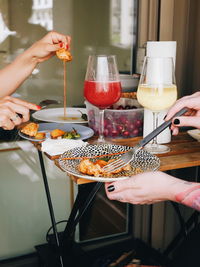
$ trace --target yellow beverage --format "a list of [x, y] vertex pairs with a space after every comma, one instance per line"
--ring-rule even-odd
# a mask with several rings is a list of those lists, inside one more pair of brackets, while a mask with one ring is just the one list
[[167, 85], [155, 87], [156, 86], [145, 85], [141, 84], [138, 88], [137, 93], [137, 98], [139, 103], [144, 107], [150, 110], [155, 111], [159, 111], [164, 110], [172, 106], [173, 105], [177, 98], [177, 89], [176, 85], [167, 86], [169, 85]]

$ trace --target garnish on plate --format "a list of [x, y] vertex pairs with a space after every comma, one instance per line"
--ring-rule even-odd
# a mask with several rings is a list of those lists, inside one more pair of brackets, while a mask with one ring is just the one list
[[80, 138], [80, 135], [74, 127], [73, 130], [69, 132], [65, 132], [65, 135], [64, 133], [63, 138], [68, 139], [73, 139]]
[[81, 114], [81, 118], [86, 121], [88, 120], [87, 114], [83, 113], [82, 111], [78, 110]]

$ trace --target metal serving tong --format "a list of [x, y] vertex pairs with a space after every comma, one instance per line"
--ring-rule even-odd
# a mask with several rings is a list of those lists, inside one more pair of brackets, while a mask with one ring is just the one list
[[46, 108], [48, 105], [55, 104], [60, 104], [60, 101], [47, 99], [46, 100], [42, 100], [39, 104], [39, 107], [40, 105], [42, 109]]
[[180, 116], [187, 112], [188, 110], [187, 108], [183, 108], [173, 116], [170, 120], [163, 123], [153, 131], [149, 134], [136, 145], [130, 150], [125, 153], [119, 158], [103, 167], [104, 172], [112, 172], [123, 167], [129, 163], [134, 157], [137, 152], [141, 149], [155, 137], [158, 135], [169, 126], [170, 126], [174, 117]]

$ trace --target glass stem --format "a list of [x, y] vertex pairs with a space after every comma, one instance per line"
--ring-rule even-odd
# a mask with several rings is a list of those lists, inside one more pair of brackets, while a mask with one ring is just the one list
[[99, 135], [98, 142], [104, 142], [104, 109], [100, 109], [99, 112]]
[[[153, 112], [153, 130], [155, 130], [158, 126], [158, 112]], [[153, 138], [152, 146], [157, 146], [157, 136]]]

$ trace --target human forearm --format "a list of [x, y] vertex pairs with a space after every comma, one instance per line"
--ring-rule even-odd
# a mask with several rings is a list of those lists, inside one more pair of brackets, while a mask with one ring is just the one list
[[113, 200], [117, 200], [122, 202], [126, 202], [134, 204], [150, 204], [158, 202], [163, 201], [169, 200], [178, 202], [196, 209], [200, 211], [200, 183], [193, 183], [182, 180], [172, 176], [160, 171], [154, 172], [147, 172], [133, 176], [128, 179], [107, 184], [105, 187], [108, 198]]
[[0, 70], [0, 98], [4, 97], [4, 96], [12, 94], [29, 75], [30, 75], [37, 64], [37, 59], [27, 50], [22, 54], [17, 57], [11, 64], [7, 65], [4, 69]]
[[68, 36], [54, 32], [50, 32], [40, 40], [36, 42], [29, 48], [25, 52], [20, 55], [10, 64], [0, 71], [0, 98], [13, 93], [20, 85], [32, 72], [36, 65], [48, 59], [54, 55], [57, 50], [61, 47], [69, 47], [71, 38]]

